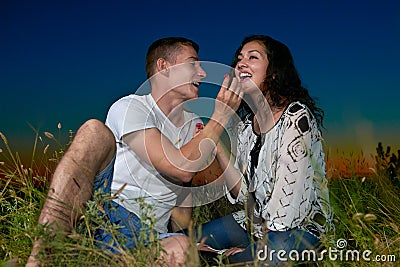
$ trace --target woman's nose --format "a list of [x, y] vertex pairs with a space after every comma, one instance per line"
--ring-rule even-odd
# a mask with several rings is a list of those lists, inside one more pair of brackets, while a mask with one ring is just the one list
[[237, 68], [239, 69], [247, 66], [247, 62], [243, 59], [241, 60], [237, 63]]

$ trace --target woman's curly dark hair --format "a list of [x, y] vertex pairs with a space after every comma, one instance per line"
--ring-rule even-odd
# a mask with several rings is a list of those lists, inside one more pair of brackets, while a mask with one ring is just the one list
[[[317, 121], [319, 127], [323, 127], [323, 121], [324, 113], [322, 109], [317, 106], [314, 99], [309, 94], [308, 90], [302, 86], [301, 80], [295, 67], [293, 58], [289, 49], [286, 45], [266, 35], [252, 35], [245, 38], [238, 49], [237, 49], [231, 66], [234, 68], [238, 62], [238, 57], [244, 45], [253, 41], [257, 41], [265, 47], [269, 64], [267, 68], [267, 76], [260, 88], [265, 96], [268, 96], [269, 104], [274, 108], [283, 108], [294, 101], [298, 101], [306, 105], [312, 113]], [[238, 110], [239, 114], [249, 113], [249, 107], [243, 102], [242, 106]]]

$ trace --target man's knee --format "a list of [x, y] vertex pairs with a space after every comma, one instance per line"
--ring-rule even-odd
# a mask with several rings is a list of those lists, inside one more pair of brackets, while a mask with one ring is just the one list
[[75, 159], [75, 160], [80, 159], [93, 163], [87, 168], [96, 169], [97, 173], [104, 169], [112, 160], [114, 158], [116, 151], [116, 144], [114, 135], [108, 127], [102, 122], [96, 119], [91, 119], [83, 123], [76, 133], [72, 143], [69, 148], [66, 155]]
[[183, 235], [176, 235], [178, 236], [174, 236], [170, 237], [171, 241], [171, 248], [175, 250], [182, 251], [187, 251], [187, 249], [189, 245], [189, 239], [187, 236]]
[[96, 119], [90, 119], [83, 123], [76, 133], [75, 139], [85, 140], [85, 142], [89, 140], [93, 143], [98, 143], [104, 146], [108, 146], [111, 150], [115, 150], [115, 138], [111, 130], [102, 122]]
[[114, 136], [110, 129], [102, 122], [96, 119], [90, 119], [85, 122], [82, 125], [79, 129], [78, 132], [87, 132], [98, 135], [102, 136], [102, 138], [106, 138], [110, 140], [110, 141], [114, 141]]
[[179, 236], [174, 236], [166, 238], [161, 240], [161, 244], [166, 254], [166, 258], [163, 258], [169, 262], [173, 262], [179, 265], [183, 265], [185, 263], [190, 242], [188, 237], [183, 235], [177, 235]]

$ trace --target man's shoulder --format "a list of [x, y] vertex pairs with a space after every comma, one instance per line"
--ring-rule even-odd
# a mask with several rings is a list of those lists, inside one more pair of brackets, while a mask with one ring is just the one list
[[116, 100], [113, 104], [118, 104], [130, 102], [132, 101], [137, 102], [147, 102], [147, 96], [149, 95], [144, 95], [128, 94], [130, 95], [123, 96]]
[[107, 116], [107, 122], [111, 124], [111, 121], [121, 121], [122, 117], [124, 121], [137, 117], [136, 118], [147, 116], [151, 113], [151, 105], [148, 101], [147, 95], [136, 95], [132, 94], [120, 98], [112, 104], [108, 111]]
[[130, 108], [128, 109], [135, 108], [139, 108], [148, 107], [152, 105], [149, 101], [148, 95], [143, 95], [129, 94], [131, 95], [124, 96], [120, 98], [113, 103], [110, 108], [110, 110], [117, 109], [126, 108], [124, 109]]
[[154, 118], [154, 114], [151, 110], [151, 102], [146, 95], [136, 95], [132, 94], [120, 98], [112, 104], [107, 114], [106, 123], [113, 131], [117, 133], [116, 136], [120, 137], [130, 132], [131, 132], [143, 129], [143, 125], [153, 125]]

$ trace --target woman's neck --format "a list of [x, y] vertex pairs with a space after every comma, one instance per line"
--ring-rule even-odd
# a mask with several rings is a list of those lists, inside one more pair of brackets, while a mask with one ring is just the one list
[[[272, 114], [267, 121], [264, 120], [264, 124], [261, 124], [257, 118], [261, 117], [260, 116], [259, 112], [256, 113], [253, 119], [253, 131], [258, 135], [259, 135], [268, 131], [276, 124], [282, 115], [285, 108], [276, 108], [272, 107], [271, 110]], [[263, 126], [264, 127], [260, 127], [260, 124]], [[268, 124], [266, 126], [265, 123], [266, 123]]]

